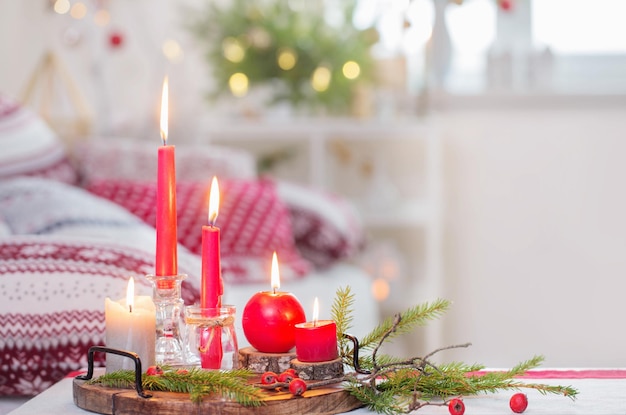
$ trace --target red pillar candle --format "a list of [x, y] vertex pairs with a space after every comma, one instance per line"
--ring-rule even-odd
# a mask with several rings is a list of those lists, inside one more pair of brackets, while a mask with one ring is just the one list
[[[221, 275], [220, 246], [220, 230], [215, 224], [219, 209], [219, 189], [217, 178], [213, 176], [209, 198], [209, 208], [208, 219], [209, 225], [202, 227], [202, 262], [201, 285], [201, 308], [206, 309], [214, 309], [214, 314], [207, 317], [215, 317], [219, 315], [217, 308], [222, 307], [223, 281]], [[202, 336], [202, 349], [206, 351], [201, 354], [201, 367], [208, 369], [220, 369], [223, 356], [220, 327], [206, 328]]]
[[262, 353], [282, 353], [289, 352], [295, 345], [295, 325], [306, 321], [304, 310], [296, 297], [290, 293], [277, 291], [280, 285], [277, 256], [275, 252], [272, 259], [272, 269], [271, 273], [272, 291], [265, 291], [256, 293], [249, 299], [243, 311], [242, 318], [243, 331], [250, 345]]
[[[176, 204], [175, 157], [175, 147], [167, 144], [168, 114], [168, 81], [166, 76], [163, 85], [161, 108], [161, 135], [163, 144], [158, 150], [157, 204], [156, 211], [156, 255], [155, 276], [172, 276], [177, 275], [177, 227]], [[173, 281], [161, 281], [161, 283], [173, 285]]]
[[336, 323], [331, 320], [318, 320], [319, 310], [318, 298], [315, 298], [313, 321], [295, 325], [295, 339], [296, 355], [297, 359], [303, 362], [321, 362], [334, 360], [338, 358], [337, 336]]

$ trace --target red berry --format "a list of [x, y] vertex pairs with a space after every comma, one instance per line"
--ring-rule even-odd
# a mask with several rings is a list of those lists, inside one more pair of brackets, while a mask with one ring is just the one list
[[449, 413], [452, 415], [463, 415], [465, 411], [465, 407], [462, 399], [458, 398], [454, 398], [449, 401], [448, 405]]
[[266, 385], [276, 383], [278, 380], [278, 376], [276, 373], [268, 371], [268, 372], [263, 373], [261, 377], [261, 383]]
[[163, 371], [161, 367], [159, 366], [151, 366], [147, 368], [146, 373], [149, 376], [155, 376], [162, 375], [163, 373]]
[[526, 395], [522, 393], [516, 393], [511, 397], [510, 402], [510, 407], [513, 412], [518, 413], [523, 413], [526, 409], [528, 405], [528, 400]]
[[289, 371], [285, 371], [280, 374], [278, 378], [278, 382], [284, 383], [288, 383], [292, 381], [294, 379], [298, 377], [293, 373]]
[[290, 382], [289, 386], [289, 390], [291, 394], [295, 396], [299, 396], [303, 394], [307, 389], [307, 385], [305, 381], [299, 378], [295, 378]]

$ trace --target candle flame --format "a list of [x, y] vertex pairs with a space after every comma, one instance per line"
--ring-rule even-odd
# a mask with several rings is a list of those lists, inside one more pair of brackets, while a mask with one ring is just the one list
[[160, 129], [163, 145], [166, 145], [167, 141], [168, 131], [168, 78], [166, 75], [163, 82], [161, 105]]
[[219, 211], [219, 204], [220, 200], [219, 187], [218, 182], [216, 177], [214, 176], [212, 180], [209, 197], [209, 207], [208, 220], [210, 225], [214, 227]]
[[127, 287], [126, 302], [130, 312], [132, 313], [132, 311], [134, 304], [134, 278], [131, 276], [129, 279]]
[[313, 322], [314, 326], [317, 326], [319, 318], [319, 302], [318, 297], [315, 297], [314, 301], [313, 312]]
[[274, 294], [280, 287], [280, 280], [278, 263], [276, 251], [275, 253], [274, 251], [272, 259], [271, 276], [271, 284]]

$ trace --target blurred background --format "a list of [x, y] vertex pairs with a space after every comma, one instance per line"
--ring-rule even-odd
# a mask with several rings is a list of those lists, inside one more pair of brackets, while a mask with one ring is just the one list
[[134, 137], [158, 139], [158, 114], [163, 76], [170, 79], [170, 135], [172, 143], [217, 143], [253, 152], [263, 173], [336, 192], [354, 202], [368, 233], [368, 243], [353, 261], [371, 274], [372, 290], [386, 316], [421, 301], [442, 297], [452, 300], [452, 310], [428, 328], [394, 345], [397, 352], [408, 355], [420, 354], [420, 349], [472, 341], [473, 347], [441, 354], [446, 359], [480, 362], [492, 367], [510, 366], [537, 353], [546, 356], [546, 366], [623, 366], [621, 318], [626, 314], [622, 293], [626, 287], [626, 196], [624, 189], [626, 142], [626, 33], [622, 22], [626, 6], [621, 0], [267, 0], [256, 2], [183, 0], [0, 0], [0, 91], [33, 106], [68, 143], [86, 137]]

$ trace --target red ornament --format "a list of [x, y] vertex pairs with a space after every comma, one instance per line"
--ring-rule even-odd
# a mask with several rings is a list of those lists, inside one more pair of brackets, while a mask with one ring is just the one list
[[122, 33], [117, 31], [116, 31], [109, 33], [109, 43], [112, 48], [116, 48], [121, 47], [124, 41], [124, 37]]
[[458, 398], [453, 398], [455, 399], [450, 400], [448, 406], [449, 411], [450, 415], [463, 415], [465, 411], [465, 407], [462, 399]]
[[499, 0], [499, 3], [500, 7], [502, 10], [507, 12], [512, 11], [513, 7], [513, 0]]
[[295, 347], [295, 325], [305, 322], [305, 313], [300, 303], [293, 294], [285, 292], [258, 292], [250, 298], [243, 311], [242, 318], [242, 324], [245, 337], [254, 348], [261, 352], [268, 353], [283, 353], [288, 352]]
[[526, 395], [522, 393], [516, 393], [511, 397], [510, 402], [510, 407], [513, 412], [518, 413], [523, 413], [526, 409], [528, 405], [528, 400]]
[[289, 389], [291, 394], [295, 396], [299, 396], [303, 394], [307, 389], [307, 385], [305, 381], [299, 378], [292, 380], [289, 385]]

